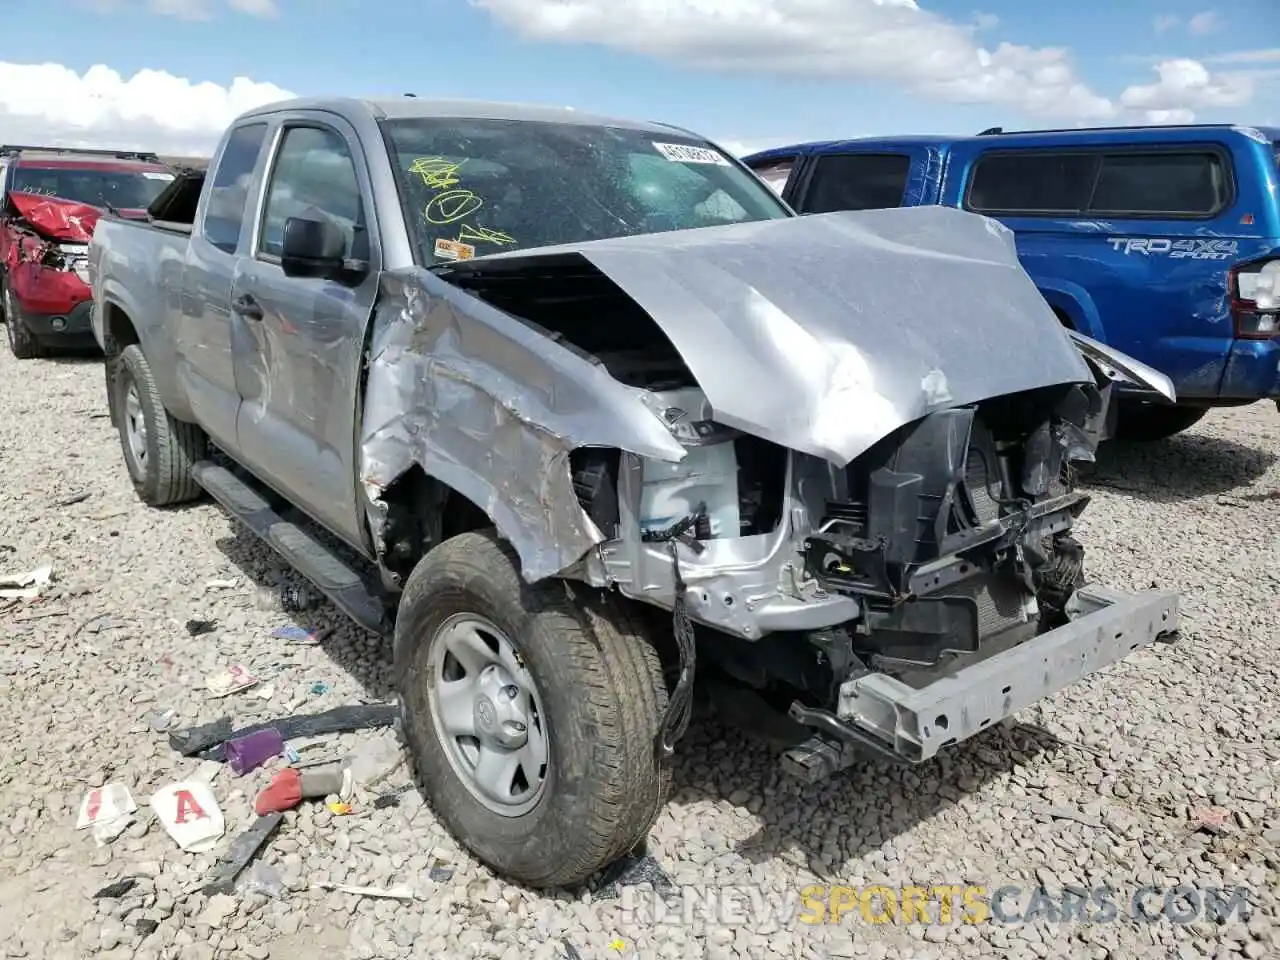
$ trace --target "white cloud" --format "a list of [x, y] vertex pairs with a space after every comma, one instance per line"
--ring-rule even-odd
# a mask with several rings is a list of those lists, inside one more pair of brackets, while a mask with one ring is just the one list
[[163, 16], [169, 16], [181, 19], [197, 21], [206, 21], [212, 19], [213, 12], [206, 0], [148, 0], [148, 9], [153, 13]]
[[1189, 19], [1187, 26], [1188, 32], [1194, 36], [1204, 36], [1214, 32], [1220, 27], [1220, 19], [1216, 11], [1208, 10], [1196, 14]]
[[228, 0], [229, 6], [236, 11], [260, 18], [273, 18], [278, 17], [280, 12], [274, 0]]
[[1255, 78], [1245, 73], [1213, 74], [1199, 61], [1188, 59], [1170, 59], [1154, 66], [1158, 79], [1155, 83], [1130, 86], [1120, 95], [1119, 102], [1125, 109], [1142, 112], [1152, 123], [1192, 122], [1198, 109], [1237, 108], [1251, 101], [1255, 87]]
[[1179, 25], [1181, 20], [1179, 16], [1170, 14], [1161, 14], [1153, 18], [1153, 29], [1158, 34], [1163, 34], [1173, 29]]
[[1203, 62], [1210, 63], [1235, 64], [1255, 64], [1280, 63], [1280, 47], [1272, 48], [1236, 51], [1203, 58]]
[[1004, 105], [1040, 116], [1085, 120], [1107, 119], [1115, 114], [1114, 104], [1095, 93], [1076, 76], [1068, 51], [1058, 48], [1035, 48], [1002, 42], [988, 48], [976, 42], [977, 26], [957, 23], [921, 9], [914, 0], [694, 0], [682, 4], [666, 0], [572, 0], [469, 0], [527, 38], [551, 41], [587, 42], [624, 49], [711, 70], [835, 77], [886, 82], [919, 94], [950, 102]]
[[57, 64], [17, 64], [0, 62], [0, 142], [66, 146], [148, 149], [180, 155], [208, 155], [227, 125], [241, 112], [263, 104], [293, 97], [292, 93], [273, 84], [237, 77], [226, 87], [210, 82], [198, 82], [154, 70], [143, 70], [127, 79], [105, 65], [95, 65], [82, 74]]
[[974, 17], [974, 24], [980, 30], [988, 30], [993, 29], [998, 26], [1001, 21], [997, 15], [983, 12], [977, 12]]

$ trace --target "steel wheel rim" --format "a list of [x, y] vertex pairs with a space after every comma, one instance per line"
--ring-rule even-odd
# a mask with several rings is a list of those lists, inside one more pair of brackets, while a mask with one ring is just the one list
[[509, 638], [490, 621], [474, 614], [456, 614], [440, 625], [431, 641], [428, 698], [433, 727], [454, 773], [472, 796], [489, 810], [504, 817], [518, 817], [532, 810], [543, 797], [549, 763], [549, 745], [540, 696], [532, 677]]
[[125, 391], [124, 402], [124, 424], [127, 446], [139, 474], [145, 471], [147, 452], [147, 428], [145, 415], [136, 384], [130, 379]]

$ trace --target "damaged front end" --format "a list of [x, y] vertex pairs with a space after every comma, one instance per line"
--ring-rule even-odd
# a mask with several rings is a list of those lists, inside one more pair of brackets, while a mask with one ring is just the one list
[[35, 194], [11, 192], [7, 195], [7, 242], [5, 267], [10, 287], [23, 313], [61, 318], [64, 327], [67, 316], [91, 299], [88, 269], [87, 249], [101, 212], [95, 207]]
[[634, 237], [476, 259], [398, 280], [375, 325], [364, 434], [365, 478], [376, 532], [386, 516], [381, 490], [412, 464], [473, 500], [520, 553], [526, 578], [575, 577], [674, 613], [684, 684], [690, 679], [694, 651], [686, 624], [697, 624], [697, 652], [738, 683], [783, 706], [813, 737], [787, 754], [793, 771], [812, 780], [845, 766], [864, 749], [916, 763], [1177, 628], [1177, 597], [1160, 593], [1125, 599], [1083, 583], [1083, 550], [1069, 531], [1089, 499], [1075, 487], [1076, 471], [1110, 432], [1113, 386], [1135, 383], [1173, 400], [1167, 379], [1092, 341], [1075, 346], [1019, 266], [1009, 231], [984, 218], [938, 207], [809, 217]]

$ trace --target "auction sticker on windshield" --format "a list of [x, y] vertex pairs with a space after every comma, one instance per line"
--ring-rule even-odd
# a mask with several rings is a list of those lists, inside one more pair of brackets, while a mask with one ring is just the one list
[[724, 156], [712, 149], [689, 145], [653, 142], [653, 146], [668, 160], [674, 162], [715, 164], [729, 166], [729, 162]]
[[436, 240], [434, 246], [435, 256], [442, 259], [455, 260], [461, 260], [472, 259], [475, 255], [475, 247], [461, 242], [441, 238]]

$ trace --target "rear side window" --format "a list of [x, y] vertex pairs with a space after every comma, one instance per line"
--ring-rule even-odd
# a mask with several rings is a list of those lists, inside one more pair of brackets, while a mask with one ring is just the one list
[[1084, 215], [1145, 218], [1212, 217], [1231, 201], [1231, 176], [1222, 156], [1212, 150], [1162, 151], [1110, 153], [1096, 152], [1056, 153], [1032, 151], [988, 154], [977, 161], [972, 174], [966, 202], [967, 209], [986, 214], [1067, 216]]
[[1091, 213], [1107, 214], [1168, 215], [1209, 215], [1217, 212], [1229, 202], [1228, 180], [1221, 158], [1213, 152], [1155, 154], [1124, 156], [1112, 155], [1104, 158], [1089, 209]]
[[781, 197], [784, 192], [789, 181], [796, 162], [795, 158], [787, 158], [782, 160], [772, 161], [757, 167], [753, 167], [754, 172], [776, 193]]
[[248, 197], [248, 188], [267, 130], [267, 123], [244, 124], [232, 131], [215, 173], [204, 218], [203, 235], [212, 245], [226, 253], [235, 253]]
[[900, 154], [823, 155], [817, 162], [801, 206], [803, 213], [823, 213], [836, 211], [893, 208], [901, 205], [910, 169], [910, 157]]
[[1036, 152], [986, 155], [979, 159], [972, 173], [967, 202], [968, 209], [983, 213], [1073, 214], [1086, 210], [1096, 176], [1099, 157], [1088, 154], [1051, 154]]

